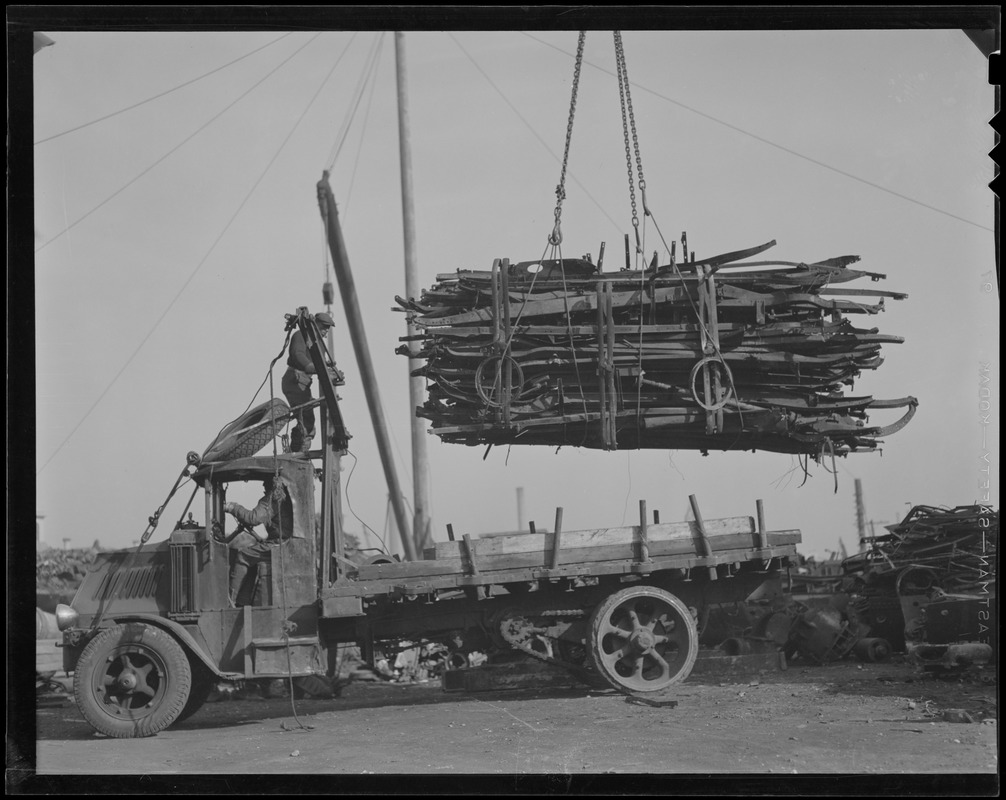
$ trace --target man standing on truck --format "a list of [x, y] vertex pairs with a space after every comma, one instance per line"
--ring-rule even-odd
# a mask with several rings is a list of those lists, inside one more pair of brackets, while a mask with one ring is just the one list
[[[287, 363], [288, 367], [281, 384], [283, 393], [294, 412], [296, 423], [292, 431], [290, 444], [292, 452], [308, 452], [315, 432], [315, 414], [312, 406], [298, 410], [298, 407], [311, 402], [313, 398], [311, 393], [312, 377], [316, 371], [301, 330], [297, 330], [291, 337]], [[334, 321], [329, 314], [323, 312], [314, 315], [314, 321], [321, 336], [325, 336], [330, 328], [334, 327]]]
[[[257, 574], [257, 565], [268, 557], [273, 547], [289, 538], [293, 532], [293, 506], [290, 494], [282, 478], [276, 477], [264, 481], [264, 494], [253, 509], [248, 509], [236, 503], [228, 502], [224, 503], [224, 511], [230, 514], [247, 529], [239, 534], [230, 545], [234, 553], [230, 576], [230, 596], [237, 607], [252, 604]], [[254, 529], [260, 525], [265, 528], [265, 535]]]

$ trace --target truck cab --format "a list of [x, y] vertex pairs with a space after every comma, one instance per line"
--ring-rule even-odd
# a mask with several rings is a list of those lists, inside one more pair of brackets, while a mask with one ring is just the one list
[[[216, 680], [282, 677], [325, 673], [324, 655], [318, 637], [318, 588], [322, 570], [316, 547], [315, 470], [311, 460], [294, 455], [252, 457], [198, 467], [191, 477], [196, 486], [193, 501], [201, 495], [204, 522], [196, 521], [192, 512], [164, 541], [149, 548], [100, 554], [81, 584], [71, 606], [79, 618], [64, 636], [64, 668], [87, 677], [75, 681], [77, 698], [85, 717], [99, 730], [112, 736], [157, 722], [161, 712], [179, 704], [194, 713]], [[293, 527], [289, 539], [271, 548], [257, 566], [252, 604], [238, 608], [228, 591], [234, 553], [228, 543], [241, 531], [238, 523], [224, 515], [224, 502], [245, 483], [253, 494], [275, 475], [282, 479], [293, 505]]]
[[[292, 415], [285, 403], [275, 399], [256, 407], [225, 427], [201, 456], [192, 452], [172, 494], [186, 478], [195, 486], [177, 525], [164, 542], [145, 546], [160, 513], [155, 514], [139, 548], [99, 554], [83, 580], [71, 605], [58, 608], [57, 619], [64, 636], [64, 669], [75, 674], [75, 696], [82, 713], [97, 731], [116, 737], [146, 736], [198, 710], [216, 681], [325, 674], [325, 653], [319, 638], [319, 586], [339, 578], [343, 571], [334, 555], [341, 552], [338, 458], [349, 438], [341, 422], [334, 387], [342, 378], [324, 349], [316, 324], [305, 308], [287, 317], [287, 331], [298, 327], [309, 342], [319, 370], [323, 398], [322, 421], [326, 436], [321, 452], [254, 455], [275, 439]], [[223, 512], [228, 499], [248, 504], [269, 480], [280, 480], [293, 504], [290, 537], [271, 546], [255, 567], [252, 601], [238, 608], [228, 586], [235, 553], [232, 544], [244, 527]], [[321, 494], [321, 512], [316, 514], [316, 497]]]

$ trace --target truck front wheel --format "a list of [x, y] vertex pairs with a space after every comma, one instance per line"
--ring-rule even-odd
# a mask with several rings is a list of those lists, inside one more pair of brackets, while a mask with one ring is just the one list
[[153, 735], [172, 724], [183, 711], [190, 694], [192, 675], [189, 661], [183, 649], [171, 635], [156, 627], [135, 622], [113, 626], [98, 633], [83, 650], [75, 668], [74, 692], [77, 705], [85, 719], [100, 733], [116, 738], [138, 738]]

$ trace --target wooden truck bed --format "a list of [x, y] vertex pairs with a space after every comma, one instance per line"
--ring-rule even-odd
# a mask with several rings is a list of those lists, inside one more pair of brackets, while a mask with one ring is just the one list
[[769, 560], [795, 556], [801, 537], [799, 530], [760, 531], [751, 517], [736, 517], [709, 521], [655, 524], [544, 533], [519, 533], [473, 538], [466, 534], [460, 541], [441, 542], [424, 551], [424, 560], [366, 565], [323, 591], [323, 599], [399, 594], [415, 595], [459, 587], [526, 582], [544, 579], [621, 574], [644, 575], [663, 570], [699, 570], [712, 579], [744, 562], [759, 561], [767, 567]]

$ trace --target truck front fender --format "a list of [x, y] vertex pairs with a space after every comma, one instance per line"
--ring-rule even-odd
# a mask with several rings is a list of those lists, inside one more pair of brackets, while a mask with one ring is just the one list
[[[133, 613], [118, 615], [111, 615], [107, 620], [108, 624], [122, 624], [132, 622], [138, 622], [151, 625], [162, 629], [174, 636], [187, 652], [201, 663], [215, 675], [221, 678], [231, 680], [243, 678], [244, 674], [222, 672], [206, 653], [204, 648], [186, 627], [172, 620], [153, 614]], [[94, 631], [89, 631], [78, 647], [73, 648], [78, 655], [83, 646], [93, 635]], [[64, 665], [69, 672], [73, 668], [66, 664], [64, 658]]]

